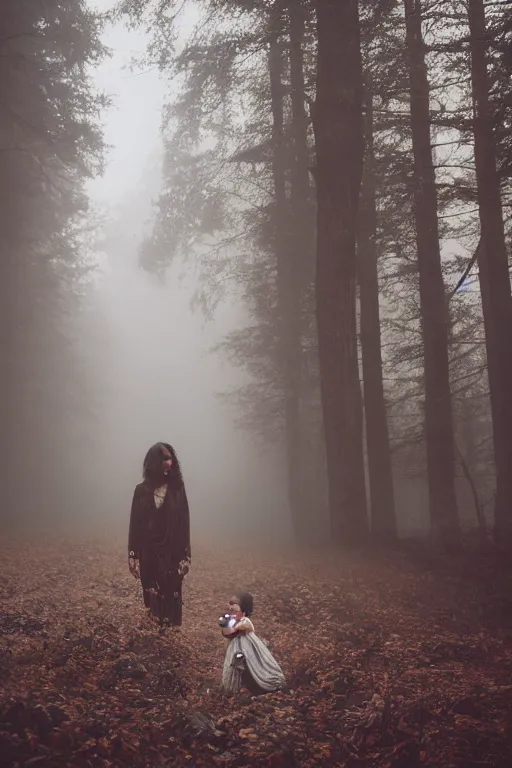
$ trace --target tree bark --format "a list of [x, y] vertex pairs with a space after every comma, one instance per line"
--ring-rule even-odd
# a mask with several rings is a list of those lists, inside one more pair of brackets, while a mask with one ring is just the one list
[[442, 543], [453, 544], [458, 537], [458, 514], [455, 487], [455, 448], [449, 372], [448, 338], [449, 316], [442, 274], [437, 208], [437, 193], [430, 132], [429, 86], [422, 33], [421, 0], [405, 0], [406, 34], [409, 63], [411, 124], [415, 175], [414, 197], [419, 278], [420, 305], [424, 351], [425, 400], [425, 427], [430, 517], [433, 535]]
[[366, 160], [363, 176], [358, 241], [358, 268], [360, 292], [360, 324], [364, 393], [364, 402], [371, 508], [371, 531], [376, 540], [384, 542], [395, 540], [397, 533], [391, 455], [387, 415], [383, 384], [378, 271], [376, 191], [374, 174], [373, 97], [370, 88], [365, 88], [366, 119]]
[[468, 0], [468, 14], [470, 31], [471, 69], [474, 121], [475, 160], [482, 245], [478, 254], [479, 274], [487, 348], [488, 370], [493, 428], [497, 486], [496, 490], [494, 534], [497, 542], [512, 545], [512, 301], [499, 176], [497, 170], [493, 120], [489, 99], [489, 84], [487, 68], [487, 35], [484, 2], [480, 0]]
[[279, 331], [279, 351], [284, 392], [284, 410], [287, 465], [287, 488], [289, 508], [295, 536], [301, 541], [306, 535], [306, 528], [302, 474], [301, 470], [302, 456], [302, 439], [300, 397], [301, 379], [301, 350], [300, 301], [298, 301], [298, 270], [292, 259], [291, 220], [289, 199], [287, 193], [287, 170], [289, 165], [284, 130], [283, 52], [280, 36], [280, 25], [274, 21], [269, 48], [269, 67], [273, 124], [272, 131], [273, 146], [272, 151], [272, 166], [275, 196], [274, 213], [274, 232], [276, 255]]
[[294, 151], [294, 159], [291, 176], [291, 200], [294, 216], [301, 232], [301, 237], [296, 240], [301, 246], [301, 271], [305, 279], [312, 274], [314, 259], [312, 251], [314, 226], [312, 226], [311, 207], [311, 193], [309, 167], [310, 165], [308, 139], [309, 120], [305, 105], [304, 48], [305, 26], [305, 10], [303, 4], [294, 0], [288, 0], [290, 81], [291, 90], [290, 94], [292, 111], [291, 134]]
[[305, 335], [311, 333], [311, 325], [314, 308], [311, 292], [314, 276], [315, 211], [310, 179], [310, 155], [308, 139], [309, 119], [306, 109], [305, 99], [304, 55], [306, 12], [303, 3], [296, 0], [287, 0], [288, 44], [291, 113], [290, 132], [292, 152], [290, 174], [291, 249], [295, 274], [293, 287], [296, 293], [294, 299], [295, 323], [301, 335], [301, 371], [300, 375], [301, 411], [300, 417], [302, 464], [301, 468], [302, 494], [300, 514], [301, 522], [300, 537], [308, 541], [312, 535], [318, 536], [318, 522], [315, 512], [323, 490], [319, 486], [314, 453], [318, 448], [314, 425], [307, 411], [315, 396], [316, 382], [312, 381], [304, 350]]
[[361, 395], [358, 364], [356, 314], [356, 234], [364, 149], [362, 106], [362, 70], [358, 8], [357, 0], [316, 0], [318, 53], [317, 66], [317, 90], [313, 118], [316, 148], [317, 232], [316, 306], [323, 419], [326, 449], [331, 530], [333, 539], [338, 544], [359, 545], [368, 538], [368, 527], [363, 448]]

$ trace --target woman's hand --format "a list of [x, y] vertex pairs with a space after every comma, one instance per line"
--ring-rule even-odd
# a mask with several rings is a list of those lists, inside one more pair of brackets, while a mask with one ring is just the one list
[[186, 558], [180, 562], [178, 569], [178, 574], [184, 578], [189, 573], [190, 569], [190, 558]]
[[138, 559], [130, 552], [128, 559], [128, 564], [130, 573], [134, 576], [135, 579], [140, 579], [140, 564]]

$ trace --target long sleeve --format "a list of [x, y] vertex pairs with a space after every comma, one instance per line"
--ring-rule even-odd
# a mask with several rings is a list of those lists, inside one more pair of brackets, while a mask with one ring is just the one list
[[176, 494], [176, 506], [175, 510], [176, 514], [176, 526], [170, 540], [170, 545], [175, 557], [182, 563], [186, 562], [190, 563], [190, 513], [188, 505], [187, 493], [183, 484]]
[[181, 497], [180, 502], [182, 506], [183, 523], [184, 527], [184, 540], [185, 556], [190, 562], [191, 558], [190, 527], [190, 514], [188, 501], [185, 488], [183, 485], [181, 492]]
[[128, 544], [128, 551], [134, 553], [136, 558], [140, 559], [141, 541], [141, 509], [139, 488], [136, 486], [134, 493], [131, 510], [130, 518]]

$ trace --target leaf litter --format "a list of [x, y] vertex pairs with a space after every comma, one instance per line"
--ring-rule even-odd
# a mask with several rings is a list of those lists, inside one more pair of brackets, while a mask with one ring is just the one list
[[[382, 555], [256, 553], [223, 557], [206, 547], [195, 550], [194, 568], [184, 588], [184, 627], [161, 632], [144, 612], [139, 586], [127, 572], [123, 541], [77, 541], [23, 542], [13, 540], [2, 542], [0, 638], [0, 768], [29, 766], [86, 768], [234, 766], [384, 768], [463, 768], [504, 767], [512, 765], [512, 638], [511, 591], [502, 566], [493, 556], [468, 564], [429, 563], [397, 553]], [[286, 672], [287, 690], [255, 698], [246, 693], [227, 698], [219, 688], [225, 643], [215, 622], [235, 586], [250, 588], [255, 597], [255, 625]]]

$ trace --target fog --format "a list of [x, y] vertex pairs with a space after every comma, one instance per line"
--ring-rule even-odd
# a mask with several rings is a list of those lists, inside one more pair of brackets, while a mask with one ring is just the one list
[[139, 269], [138, 248], [152, 221], [152, 204], [159, 190], [161, 108], [166, 87], [154, 70], [130, 71], [131, 58], [145, 51], [145, 34], [117, 25], [107, 30], [103, 39], [113, 54], [94, 74], [98, 87], [112, 96], [112, 105], [105, 117], [105, 137], [109, 148], [105, 174], [89, 184], [91, 207], [101, 212], [103, 222], [97, 235], [102, 248], [98, 266], [88, 290], [91, 307], [76, 335], [87, 355], [90, 379], [97, 396], [96, 459], [90, 463], [94, 485], [101, 484], [101, 514], [104, 525], [113, 524], [118, 530], [127, 525], [133, 488], [140, 481], [142, 460], [148, 447], [159, 440], [172, 443], [180, 458], [191, 509], [192, 528], [196, 537], [260, 537], [267, 540], [287, 535], [282, 468], [276, 450], [263, 450], [235, 426], [236, 414], [216, 397], [241, 382], [243, 374], [211, 349], [228, 331], [244, 322], [243, 310], [234, 295], [226, 297], [209, 321], [190, 305], [198, 285], [193, 263], [173, 263], [163, 281]]

